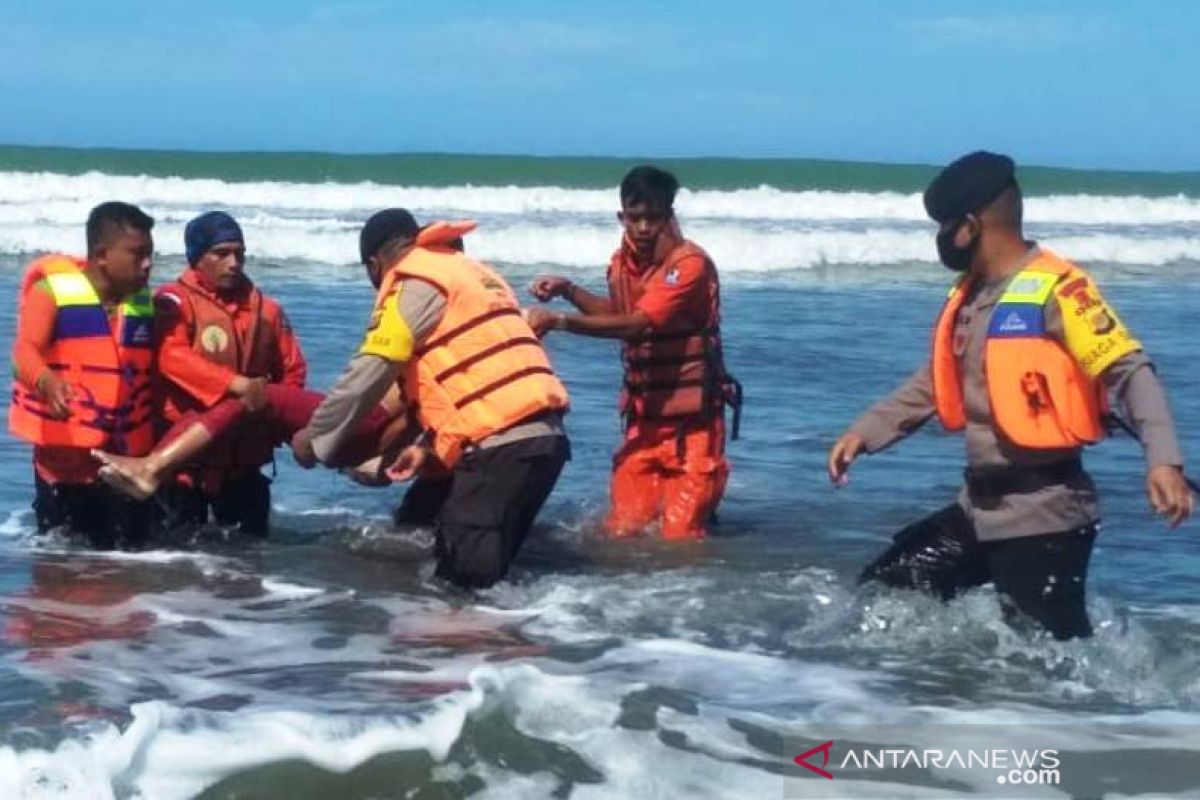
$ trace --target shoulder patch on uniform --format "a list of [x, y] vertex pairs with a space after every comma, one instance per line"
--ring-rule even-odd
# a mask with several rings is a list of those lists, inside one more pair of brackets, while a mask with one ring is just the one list
[[1097, 286], [1086, 273], [1076, 271], [1069, 274], [1055, 292], [1062, 318], [1066, 348], [1090, 377], [1097, 377], [1112, 364], [1124, 356], [1141, 349], [1141, 345], [1102, 297]]
[[373, 355], [397, 362], [405, 362], [411, 359], [414, 345], [413, 336], [399, 309], [399, 300], [402, 284], [397, 284], [396, 289], [375, 306], [370, 317], [364, 341], [358, 353]]
[[1073, 308], [1075, 314], [1082, 314], [1093, 308], [1102, 306], [1103, 302], [1092, 282], [1086, 275], [1077, 274], [1073, 276], [1069, 276], [1057, 290], [1057, 294], [1065, 303]]

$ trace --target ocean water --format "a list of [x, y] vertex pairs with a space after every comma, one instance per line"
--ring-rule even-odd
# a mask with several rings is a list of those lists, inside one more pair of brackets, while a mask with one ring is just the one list
[[[273, 537], [266, 543], [229, 542], [218, 532], [144, 553], [91, 553], [33, 535], [29, 449], [6, 436], [0, 452], [0, 798], [832, 797], [1063, 797], [1200, 796], [1200, 550], [1195, 523], [1171, 533], [1147, 511], [1138, 446], [1116, 438], [1087, 454], [1103, 493], [1104, 528], [1094, 556], [1089, 602], [1098, 635], [1087, 642], [1056, 643], [1006, 627], [989, 588], [946, 606], [916, 595], [856, 588], [855, 575], [901, 525], [952, 500], [961, 470], [962, 442], [930, 427], [891, 452], [860, 461], [848, 488], [833, 490], [822, 473], [826, 449], [856, 414], [919, 365], [949, 276], [938, 264], [918, 193], [933, 168], [818, 162], [707, 161], [674, 163], [686, 186], [677, 204], [685, 232], [711, 251], [722, 273], [728, 360], [748, 395], [742, 440], [730, 445], [733, 474], [718, 526], [707, 542], [670, 546], [651, 537], [612, 543], [598, 533], [611, 449], [618, 438], [616, 345], [552, 334], [548, 348], [574, 399], [568, 423], [575, 455], [508, 581], [470, 597], [432, 582], [428, 530], [392, 530], [387, 517], [400, 491], [363, 489], [328, 471], [301, 472], [279, 451]], [[244, 223], [254, 279], [285, 304], [310, 359], [312, 386], [327, 388], [355, 347], [373, 297], [355, 260], [357, 227], [377, 207], [405, 204], [421, 218], [474, 218], [481, 224], [466, 246], [522, 287], [541, 271], [561, 272], [597, 289], [617, 238], [615, 185], [631, 160], [153, 153], [0, 149], [0, 296], [13, 298], [24, 262], [45, 249], [81, 250], [85, 213], [106, 198], [137, 202], [157, 218], [155, 283], [182, 269], [182, 225], [202, 209], [228, 208]], [[1200, 453], [1196, 321], [1200, 314], [1200, 176], [1029, 170], [1029, 235], [1093, 269], [1107, 295], [1153, 355], [1171, 398], [1185, 452]], [[1017, 785], [1001, 767], [854, 769], [843, 762], [852, 747], [928, 749], [1052, 748], [1061, 762], [1056, 785]], [[794, 756], [831, 740], [830, 781], [793, 763]], [[10, 347], [15, 304], [0, 306], [0, 346]]]

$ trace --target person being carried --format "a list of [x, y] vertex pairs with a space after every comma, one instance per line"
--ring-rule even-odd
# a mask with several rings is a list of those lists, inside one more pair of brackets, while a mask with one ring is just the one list
[[614, 536], [628, 536], [659, 520], [665, 539], [702, 539], [722, 497], [729, 476], [724, 405], [733, 405], [733, 438], [737, 438], [742, 388], [725, 370], [720, 324], [720, 292], [716, 266], [703, 249], [682, 237], [673, 206], [679, 183], [671, 173], [651, 166], [639, 166], [625, 176], [620, 186], [622, 240], [608, 267], [608, 296], [595, 295], [562, 276], [544, 276], [535, 280], [530, 292], [542, 303], [561, 296], [582, 312], [570, 315], [533, 307], [528, 313], [529, 323], [540, 336], [551, 330], [622, 340], [624, 381], [620, 404], [626, 427], [624, 439], [615, 455], [610, 487], [611, 508], [604, 524]]
[[33, 445], [36, 525], [40, 534], [59, 527], [83, 535], [93, 548], [140, 547], [150, 537], [151, 505], [128, 499], [97, 480], [99, 466], [88, 452], [95, 447], [133, 455], [146, 454], [153, 445], [152, 377], [154, 309], [147, 285], [153, 264], [152, 218], [135, 206], [116, 201], [99, 204], [89, 214], [86, 227], [87, 258], [53, 254], [36, 259], [26, 271], [20, 291], [17, 332], [12, 351], [14, 381], [8, 420], [11, 433]]
[[[246, 249], [243, 231], [235, 219], [223, 211], [209, 211], [188, 222], [184, 235], [188, 266], [176, 281], [160, 287], [155, 296], [157, 319], [157, 360], [161, 383], [161, 417], [169, 425], [213, 407], [223, 399], [237, 396], [253, 411], [265, 404], [265, 386], [274, 383], [303, 389], [308, 368], [298, 340], [280, 304], [260, 291], [245, 272]], [[236, 431], [209, 447], [170, 484], [163, 487], [159, 498], [172, 527], [181, 524], [205, 524], [211, 515], [221, 525], [237, 525], [242, 532], [261, 537], [267, 534], [271, 503], [270, 481], [260, 470], [273, 459], [273, 449], [284, 442], [272, 439], [253, 414], [240, 417]]]
[[[91, 455], [104, 465], [98, 471], [99, 478], [129, 497], [142, 500], [154, 496], [169, 479], [203, 458], [210, 449], [228, 447], [231, 439], [241, 435], [247, 416], [251, 416], [264, 435], [274, 441], [289, 441], [307, 425], [326, 397], [321, 393], [285, 384], [266, 384], [261, 404], [256, 403], [252, 412], [245, 398], [227, 398], [206, 411], [188, 414], [175, 423], [146, 456], [137, 457], [96, 449]], [[369, 409], [346, 435], [338, 450], [325, 463], [346, 473], [358, 482], [369, 485], [388, 485], [385, 469], [419, 433], [407, 417], [398, 401], [398, 393], [389, 393], [375, 406]]]
[[1060, 640], [1092, 634], [1084, 600], [1087, 568], [1098, 526], [1096, 487], [1081, 463], [1081, 449], [1104, 438], [1108, 391], [1116, 395], [1143, 444], [1147, 464], [1146, 487], [1152, 506], [1175, 527], [1193, 512], [1193, 499], [1182, 472], [1183, 460], [1163, 391], [1149, 358], [1082, 269], [1023, 237], [1022, 198], [1011, 158], [981, 151], [964, 156], [941, 171], [924, 193], [925, 210], [938, 225], [937, 250], [943, 265], [960, 274], [934, 327], [932, 358], [901, 387], [862, 415], [829, 451], [828, 477], [840, 486], [852, 462], [862, 453], [876, 453], [911, 434], [936, 415], [947, 430], [964, 431], [967, 455], [966, 481], [957, 502], [900, 531], [892, 545], [863, 571], [861, 580], [924, 590], [947, 600], [971, 587], [993, 581], [1009, 621], [1029, 618]]

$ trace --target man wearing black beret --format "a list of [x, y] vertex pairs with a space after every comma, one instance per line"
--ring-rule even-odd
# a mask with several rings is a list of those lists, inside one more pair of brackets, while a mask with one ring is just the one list
[[1097, 489], [1081, 462], [1081, 449], [1104, 438], [1109, 391], [1115, 396], [1142, 441], [1147, 465], [1146, 485], [1151, 505], [1174, 527], [1190, 515], [1194, 502], [1183, 475], [1183, 461], [1164, 393], [1150, 360], [1083, 270], [1022, 236], [1022, 197], [1011, 158], [981, 151], [964, 156], [941, 171], [924, 193], [925, 209], [939, 226], [936, 241], [940, 261], [959, 276], [934, 327], [932, 359], [894, 393], [865, 412], [833, 446], [827, 463], [831, 480], [840, 485], [858, 454], [879, 452], [915, 431], [935, 415], [947, 430], [964, 431], [967, 454], [965, 485], [955, 503], [902, 530], [888, 549], [864, 570], [862, 578], [896, 587], [921, 589], [948, 599], [973, 586], [993, 582], [1009, 622], [1031, 619], [1060, 640], [1091, 635], [1085, 604], [1086, 569], [1098, 528]]

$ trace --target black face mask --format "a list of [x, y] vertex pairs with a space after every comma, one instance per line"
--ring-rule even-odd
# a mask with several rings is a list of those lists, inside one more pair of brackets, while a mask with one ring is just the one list
[[979, 236], [974, 237], [969, 245], [964, 248], [959, 248], [954, 245], [954, 237], [961, 225], [938, 233], [936, 237], [936, 243], [939, 259], [948, 269], [957, 272], [962, 272], [968, 269], [978, 248], [980, 240]]

